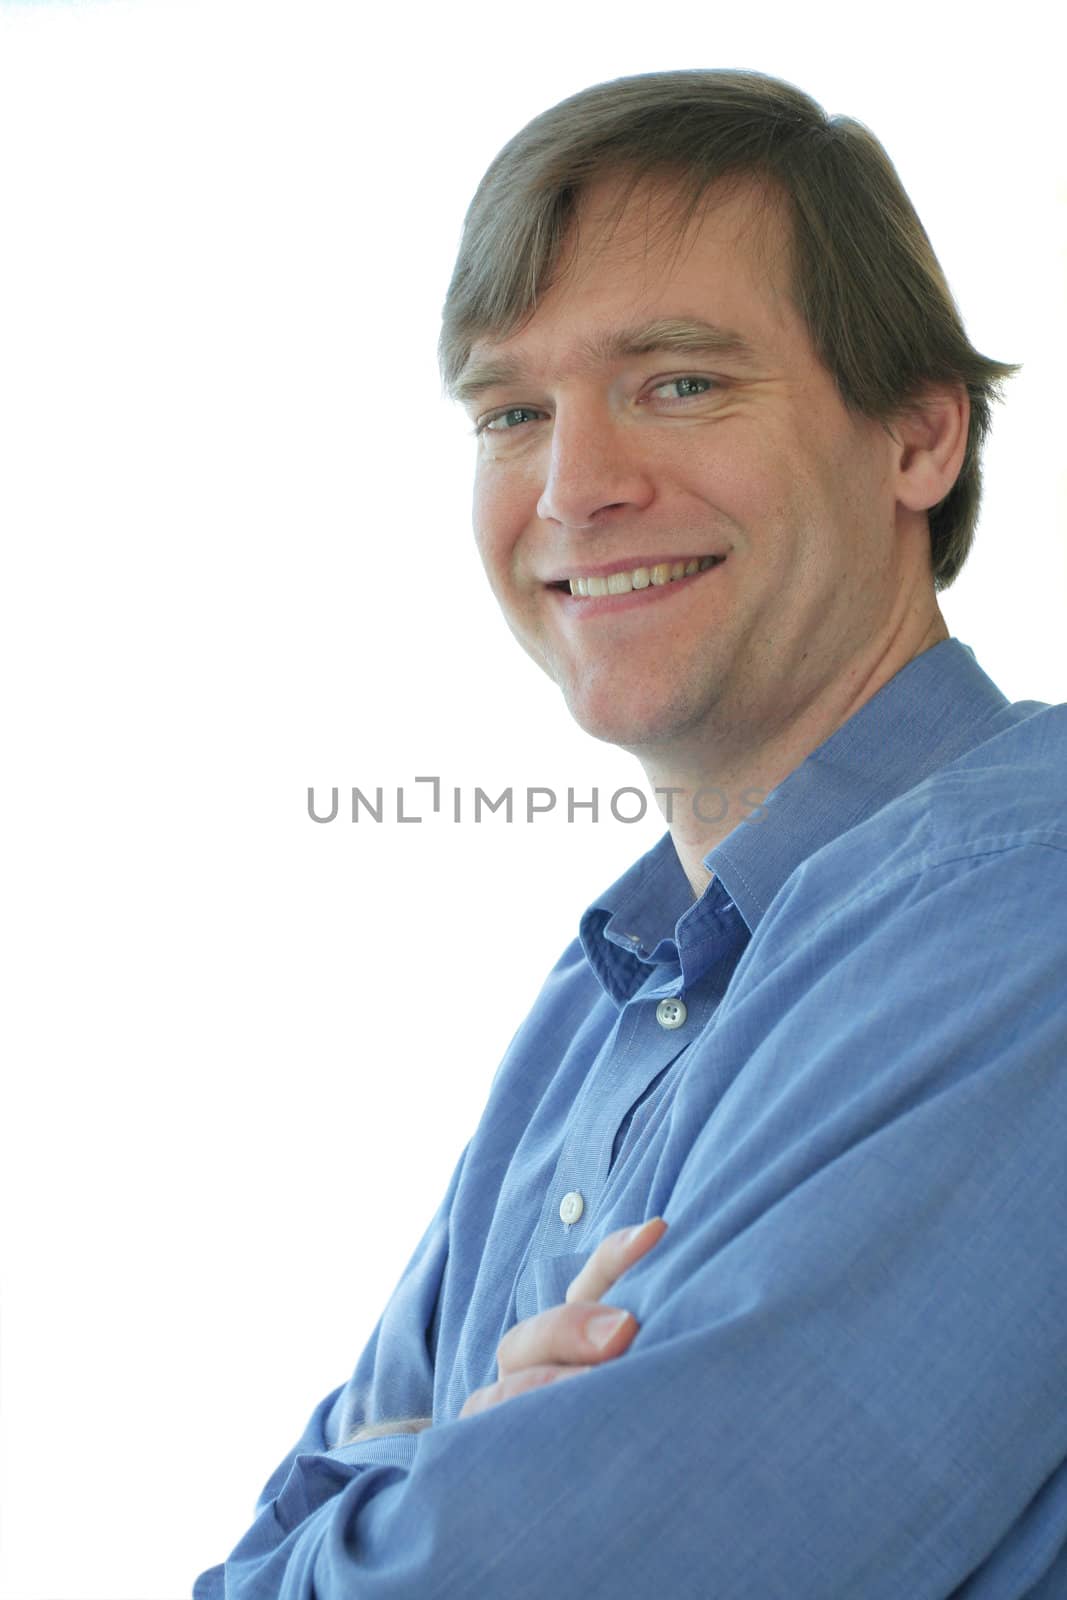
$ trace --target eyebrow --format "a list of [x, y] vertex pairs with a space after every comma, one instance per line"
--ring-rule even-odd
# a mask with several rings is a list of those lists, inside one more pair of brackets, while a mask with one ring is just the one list
[[[575, 367], [583, 370], [626, 358], [664, 351], [726, 358], [752, 369], [760, 364], [759, 354], [751, 342], [735, 331], [700, 319], [688, 318], [662, 318], [616, 331], [594, 335], [582, 341]], [[490, 389], [522, 382], [529, 377], [527, 368], [514, 357], [491, 357], [469, 361], [453, 388], [453, 399], [467, 406]]]

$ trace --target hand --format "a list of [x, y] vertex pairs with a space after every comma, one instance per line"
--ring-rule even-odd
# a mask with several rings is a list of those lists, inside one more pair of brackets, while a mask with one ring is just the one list
[[612, 1313], [598, 1303], [603, 1294], [662, 1237], [668, 1225], [662, 1218], [654, 1218], [637, 1228], [618, 1229], [603, 1240], [567, 1289], [565, 1303], [523, 1320], [508, 1331], [497, 1348], [498, 1381], [473, 1392], [459, 1412], [462, 1418], [489, 1408], [530, 1389], [564, 1378], [575, 1376], [604, 1361], [617, 1357], [628, 1347], [639, 1325], [631, 1313], [615, 1311], [614, 1316], [624, 1319], [613, 1329], [599, 1328], [602, 1342], [596, 1343], [598, 1319], [610, 1319]]

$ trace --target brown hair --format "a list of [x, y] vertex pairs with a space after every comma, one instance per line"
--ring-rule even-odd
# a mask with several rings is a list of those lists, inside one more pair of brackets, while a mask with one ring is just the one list
[[552, 280], [582, 190], [591, 180], [617, 172], [631, 179], [621, 202], [643, 178], [660, 175], [678, 180], [678, 222], [683, 232], [721, 181], [760, 179], [784, 196], [791, 225], [789, 291], [817, 356], [833, 377], [846, 408], [886, 424], [919, 404], [928, 385], [962, 383], [971, 401], [965, 457], [953, 488], [929, 513], [933, 577], [938, 590], [952, 582], [971, 548], [981, 497], [981, 452], [1002, 381], [1020, 368], [981, 355], [971, 344], [933, 248], [884, 148], [864, 124], [845, 116], [829, 117], [811, 97], [789, 83], [753, 71], [693, 70], [628, 76], [582, 90], [536, 117], [501, 150], [485, 173], [466, 215], [459, 251], [444, 307], [438, 354], [446, 392], [453, 392], [478, 337], [505, 338], [529, 317]]

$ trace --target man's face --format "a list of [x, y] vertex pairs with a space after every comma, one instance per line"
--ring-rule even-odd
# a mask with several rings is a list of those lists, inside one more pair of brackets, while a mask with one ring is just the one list
[[[678, 251], [677, 236], [660, 231], [664, 189], [639, 189], [614, 234], [597, 236], [619, 180], [602, 180], [584, 198], [577, 253], [527, 324], [506, 340], [477, 342], [465, 372], [492, 380], [467, 406], [480, 425], [474, 504], [475, 534], [489, 580], [516, 637], [561, 689], [574, 718], [588, 733], [663, 762], [708, 748], [745, 750], [775, 737], [834, 682], [861, 681], [896, 627], [903, 584], [890, 479], [890, 441], [881, 425], [849, 416], [786, 294], [783, 224], [774, 210], [765, 215], [767, 251], [759, 251], [751, 187], [711, 207]], [[752, 353], [680, 347], [679, 325], [700, 321], [739, 334]], [[613, 578], [623, 593], [572, 595], [568, 580]], [[662, 582], [677, 562], [707, 567], [680, 581]]]

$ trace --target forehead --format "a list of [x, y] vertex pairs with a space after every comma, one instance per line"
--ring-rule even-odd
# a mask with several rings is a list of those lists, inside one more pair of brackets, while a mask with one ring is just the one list
[[[560, 248], [549, 286], [539, 295], [536, 309], [512, 332], [495, 338], [487, 334], [475, 340], [456, 394], [469, 402], [497, 374], [501, 383], [532, 370], [589, 367], [648, 348], [698, 349], [702, 326], [712, 330], [704, 345], [709, 352], [749, 358], [749, 365], [780, 352], [783, 337], [805, 339], [789, 295], [789, 234], [778, 195], [749, 179], [712, 187], [687, 219], [678, 185], [662, 179], [633, 183], [617, 176], [600, 179], [585, 191]], [[671, 330], [660, 346], [650, 335], [658, 327]]]
[[773, 290], [784, 288], [788, 235], [781, 196], [768, 183], [744, 176], [719, 180], [693, 201], [679, 181], [664, 177], [633, 180], [619, 174], [597, 179], [584, 190], [560, 250], [553, 287], [579, 283], [592, 276], [629, 267], [634, 277], [650, 284], [662, 281], [665, 270], [672, 277], [691, 269], [731, 274]]

